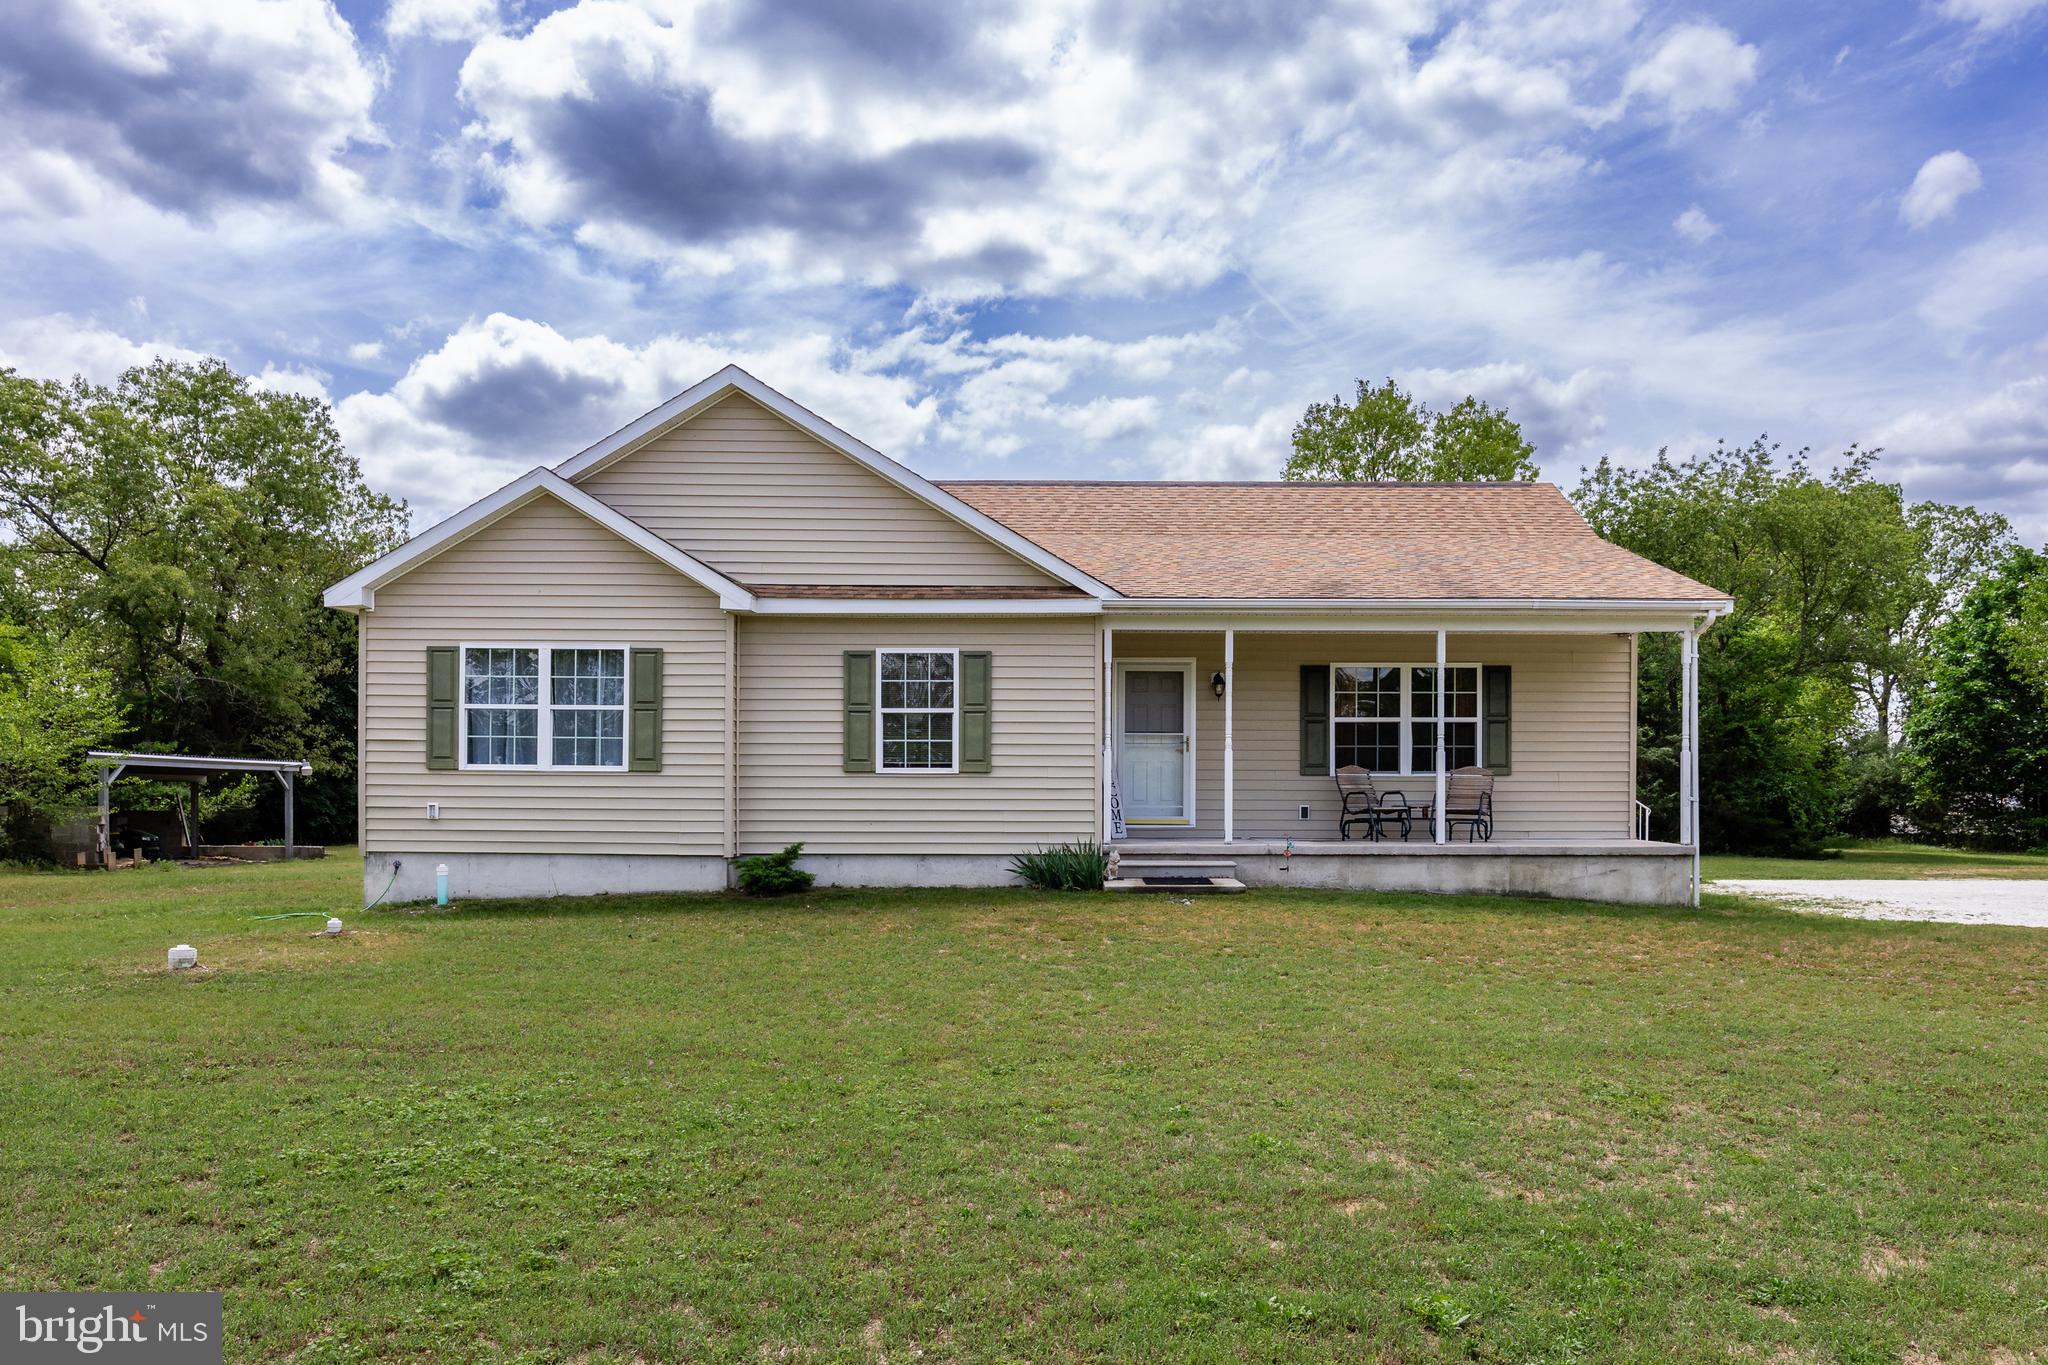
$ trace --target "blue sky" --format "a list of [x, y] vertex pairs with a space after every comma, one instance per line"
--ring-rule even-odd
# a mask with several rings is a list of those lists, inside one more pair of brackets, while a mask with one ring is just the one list
[[0, 59], [0, 365], [105, 378], [150, 354], [216, 354], [268, 383], [325, 396], [375, 485], [412, 500], [420, 526], [537, 463], [554, 463], [730, 359], [934, 477], [1273, 477], [1305, 403], [1388, 374], [1437, 403], [1477, 393], [1523, 420], [1549, 476], [1567, 484], [1604, 453], [1626, 463], [1765, 433], [1793, 448], [1878, 444], [1911, 495], [1977, 502], [2048, 538], [2048, 0], [1910, 0], [1847, 5], [1231, 0], [1185, 6], [1069, 0], [978, 7], [920, 0], [587, 0], [557, 7], [517, 0], [51, 0], [15, 17]]

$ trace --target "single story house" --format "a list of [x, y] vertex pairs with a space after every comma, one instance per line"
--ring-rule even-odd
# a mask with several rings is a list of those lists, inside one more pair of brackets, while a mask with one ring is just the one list
[[[326, 602], [359, 620], [359, 813], [367, 898], [428, 896], [443, 863], [455, 897], [725, 888], [733, 859], [800, 843], [823, 884], [1006, 884], [1011, 855], [1041, 845], [1101, 839], [1132, 857], [1231, 863], [1247, 883], [1541, 893], [1675, 904], [1697, 894], [1694, 659], [1699, 632], [1732, 606], [1725, 595], [1599, 539], [1554, 485], [928, 481], [731, 366], [552, 469], [534, 469], [326, 591]], [[1688, 659], [1680, 842], [1651, 842], [1636, 794], [1636, 645], [1643, 632], [1677, 633]], [[1473, 764], [1496, 774], [1491, 840], [1420, 821], [1408, 839], [1340, 839], [1337, 769], [1362, 766], [1421, 806], [1438, 798], [1446, 771]]]

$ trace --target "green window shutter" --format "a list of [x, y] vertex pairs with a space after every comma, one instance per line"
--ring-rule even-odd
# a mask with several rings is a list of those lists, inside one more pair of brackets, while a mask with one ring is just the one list
[[962, 773], [988, 773], [992, 771], [991, 716], [992, 654], [984, 651], [960, 653], [960, 735], [959, 768]]
[[1300, 670], [1300, 774], [1314, 776], [1329, 776], [1330, 720], [1329, 716], [1330, 670], [1329, 665], [1301, 665]]
[[455, 647], [428, 647], [426, 651], [427, 680], [426, 767], [431, 770], [451, 770], [458, 768], [459, 728], [459, 674], [458, 651]]
[[1486, 767], [1498, 776], [1511, 774], [1512, 743], [1511, 730], [1511, 667], [1504, 665], [1487, 665], [1482, 668], [1482, 707], [1484, 731], [1483, 754]]
[[629, 651], [629, 722], [628, 769], [635, 772], [659, 772], [662, 767], [662, 709], [663, 651], [658, 648], [635, 648]]
[[875, 661], [873, 651], [844, 651], [843, 656], [843, 772], [866, 773], [875, 771], [875, 700], [874, 695]]

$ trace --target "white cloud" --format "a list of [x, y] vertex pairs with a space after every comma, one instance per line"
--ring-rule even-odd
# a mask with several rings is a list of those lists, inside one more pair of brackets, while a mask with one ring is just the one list
[[503, 21], [497, 0], [393, 0], [385, 20], [386, 33], [393, 38], [422, 37], [437, 41], [471, 41], [501, 29]]
[[1947, 404], [1915, 407], [1890, 420], [1871, 439], [1887, 451], [1887, 471], [1906, 482], [1909, 492], [1965, 501], [2008, 515], [2025, 538], [2035, 544], [2048, 543], [2048, 375], [2035, 375], [2010, 382], [1987, 394]]
[[305, 368], [265, 365], [251, 381], [255, 389], [284, 392], [325, 402], [332, 401], [327, 382], [332, 377], [322, 372]]
[[2048, 0], [1940, 0], [1939, 11], [1946, 18], [1974, 25], [1979, 32], [1997, 31], [2017, 23], [2035, 11], [2048, 4]]
[[1695, 114], [1730, 110], [1754, 80], [1759, 53], [1754, 45], [1741, 43], [1731, 31], [1712, 23], [1688, 23], [1673, 29], [1647, 58], [1630, 72], [1623, 86], [1626, 97], [1644, 96], [1661, 104], [1668, 117], [1680, 121]]
[[1704, 243], [1720, 233], [1720, 227], [1696, 204], [1689, 207], [1674, 220], [1673, 227], [1678, 234], [1696, 245]]
[[1958, 251], [1939, 271], [1918, 306], [1918, 316], [1946, 337], [1966, 337], [2002, 316], [2039, 316], [2043, 289], [2048, 286], [2048, 242], [2032, 231], [1998, 233]]
[[333, 210], [358, 192], [358, 179], [339, 159], [348, 145], [381, 139], [370, 115], [378, 76], [328, 0], [213, 0], [200, 6], [175, 0], [43, 0], [13, 10], [0, 51], [0, 212], [32, 216], [74, 216], [134, 197], [161, 210], [205, 221], [230, 206], [285, 204]]
[[1899, 217], [1912, 229], [1919, 230], [1952, 215], [1960, 199], [1982, 187], [1983, 181], [1980, 170], [1971, 158], [1959, 150], [1948, 150], [1930, 157], [1922, 165], [1900, 202]]
[[382, 358], [384, 351], [384, 342], [375, 340], [353, 343], [347, 349], [347, 355], [350, 360], [357, 363], [372, 363]]
[[1614, 377], [1611, 372], [1587, 367], [1558, 379], [1525, 362], [1497, 362], [1463, 369], [1431, 368], [1401, 373], [1401, 377], [1418, 397], [1441, 409], [1470, 396], [1506, 409], [1546, 461], [1587, 452], [1587, 443], [1607, 429], [1604, 403], [1611, 395]]
[[[971, 299], [992, 293], [1147, 294], [1204, 285], [1227, 270], [1279, 166], [1308, 152], [1357, 153], [1350, 162], [1396, 171], [1405, 191], [1441, 201], [1499, 200], [1570, 180], [1585, 167], [1569, 149], [1543, 145], [1602, 117], [1580, 103], [1574, 87], [1600, 43], [1633, 25], [1633, 6], [1612, 0], [1580, 15], [1573, 7], [1540, 3], [1496, 8], [1430, 46], [1421, 42], [1438, 21], [1418, 8], [1339, 0], [1338, 4], [1244, 9], [1228, 24], [1135, 7], [1052, 0], [1006, 13], [936, 6], [915, 19], [895, 8], [846, 7], [792, 14], [764, 41], [746, 19], [649, 0], [589, 0], [543, 17], [529, 31], [485, 37], [463, 64], [460, 95], [476, 117], [469, 134], [485, 179], [519, 220], [609, 253], [656, 260], [694, 275], [755, 272], [782, 284], [912, 285], [932, 298]], [[1685, 35], [1723, 30], [1680, 30], [1641, 88], [1656, 98], [1689, 109], [1691, 93], [1661, 83], [1725, 58], [1743, 68], [1755, 50], [1729, 44], [1688, 59]], [[1526, 46], [1508, 26], [1524, 21], [1543, 41]]]
[[126, 369], [147, 364], [155, 359], [200, 360], [204, 354], [172, 341], [136, 340], [92, 321], [63, 314], [50, 314], [0, 323], [0, 366], [10, 367], [29, 377], [64, 380], [78, 374], [99, 383], [111, 383]]
[[1220, 422], [1200, 425], [1187, 434], [1159, 440], [1152, 448], [1150, 464], [1157, 477], [1208, 480], [1277, 479], [1291, 450], [1291, 432], [1302, 411], [1297, 407], [1276, 406], [1265, 409], [1249, 422]]

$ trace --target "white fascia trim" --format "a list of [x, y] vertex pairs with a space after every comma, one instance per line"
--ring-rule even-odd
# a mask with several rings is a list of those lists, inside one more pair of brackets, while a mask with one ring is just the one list
[[375, 589], [539, 496], [551, 496], [717, 595], [722, 609], [740, 611], [754, 607], [754, 594], [545, 468], [536, 468], [445, 520], [326, 590], [322, 598], [327, 607], [345, 610], [366, 610], [372, 608]]
[[1214, 613], [1221, 611], [1275, 612], [1349, 610], [1377, 612], [1561, 611], [1576, 612], [1633, 611], [1669, 611], [1675, 613], [1725, 613], [1733, 609], [1732, 600], [1724, 598], [1699, 600], [1570, 598], [1566, 599], [1474, 598], [1420, 599], [1369, 598], [1337, 599], [1123, 598], [1104, 604], [1109, 611]]
[[757, 615], [816, 616], [964, 616], [1019, 615], [1088, 616], [1102, 614], [1103, 602], [1093, 598], [1051, 599], [953, 599], [943, 600], [774, 598], [759, 592], [752, 611]]
[[1061, 581], [1102, 598], [1117, 598], [1119, 594], [1109, 587], [794, 402], [735, 365], [728, 365], [607, 437], [554, 467], [557, 475], [573, 481], [615, 459], [734, 391], [742, 394], [945, 515], [961, 523]]

